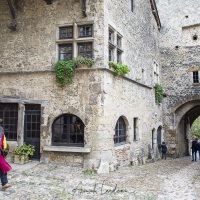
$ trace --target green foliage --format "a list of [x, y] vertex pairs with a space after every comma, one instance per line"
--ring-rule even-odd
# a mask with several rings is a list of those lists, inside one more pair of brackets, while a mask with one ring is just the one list
[[94, 61], [92, 59], [81, 57], [83, 56], [79, 56], [75, 58], [73, 59], [75, 60], [73, 60], [76, 67], [77, 67], [82, 64], [84, 64], [88, 66], [90, 68], [94, 65]]
[[200, 139], [200, 117], [198, 117], [193, 123], [191, 127], [191, 135], [196, 138]]
[[117, 74], [118, 75], [124, 75], [129, 73], [130, 71], [129, 67], [126, 65], [120, 64], [122, 63], [117, 63], [110, 61], [109, 64], [110, 68], [111, 66]]
[[156, 104], [160, 105], [160, 103], [162, 103], [164, 92], [164, 91], [161, 85], [157, 83], [155, 85], [155, 98]]
[[74, 62], [71, 60], [65, 61], [61, 61], [61, 60], [56, 63], [55, 71], [56, 75], [56, 79], [61, 86], [63, 86], [67, 84], [71, 84], [73, 81], [74, 72], [75, 68]]
[[83, 174], [86, 175], [91, 175], [96, 174], [96, 171], [91, 169], [87, 169], [83, 171]]
[[27, 145], [24, 143], [22, 146], [18, 147], [17, 147], [12, 151], [16, 154], [19, 155], [23, 155], [32, 156], [33, 155], [35, 151], [35, 147], [32, 145], [31, 144]]

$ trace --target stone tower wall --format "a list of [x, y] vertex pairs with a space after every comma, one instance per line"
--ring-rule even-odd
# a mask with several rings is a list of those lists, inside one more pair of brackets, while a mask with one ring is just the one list
[[[186, 151], [181, 148], [187, 138], [184, 127], [179, 127], [181, 120], [185, 121], [181, 126], [185, 126], [186, 120], [186, 114], [192, 107], [196, 106], [196, 103], [199, 99], [200, 84], [193, 84], [193, 71], [199, 71], [200, 63], [199, 57], [200, 49], [200, 13], [197, 11], [200, 6], [200, 2], [197, 0], [188, 0], [184, 1], [178, 0], [171, 0], [165, 1], [161, 0], [157, 0], [157, 6], [161, 20], [162, 25], [160, 38], [161, 52], [162, 78], [162, 86], [163, 84], [167, 96], [164, 101], [163, 110], [163, 122], [166, 128], [165, 133], [165, 138], [170, 146], [177, 149], [177, 155], [181, 155]], [[197, 40], [193, 39], [196, 34]]]

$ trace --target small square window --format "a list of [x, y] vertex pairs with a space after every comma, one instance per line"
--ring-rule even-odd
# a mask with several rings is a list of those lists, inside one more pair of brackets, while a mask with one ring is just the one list
[[73, 38], [73, 27], [71, 26], [69, 27], [60, 27], [59, 30], [59, 39], [69, 39]]
[[197, 40], [198, 38], [197, 34], [196, 36], [195, 34], [193, 37], [193, 40]]
[[78, 43], [78, 56], [81, 56], [87, 58], [92, 58], [92, 43]]
[[193, 74], [193, 83], [199, 83], [199, 72], [198, 71], [194, 71]]
[[78, 33], [79, 35], [77, 36], [82, 37], [92, 37], [92, 25], [80, 25], [82, 26], [78, 26]]
[[72, 59], [72, 55], [73, 49], [72, 44], [62, 44], [64, 45], [59, 45], [59, 60], [68, 60]]

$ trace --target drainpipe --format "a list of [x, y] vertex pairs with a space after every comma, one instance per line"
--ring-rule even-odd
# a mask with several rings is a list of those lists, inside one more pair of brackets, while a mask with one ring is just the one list
[[7, 0], [8, 5], [10, 9], [11, 14], [13, 19], [13, 22], [7, 27], [10, 29], [14, 31], [16, 31], [17, 26], [16, 19], [16, 15], [15, 10], [12, 4], [11, 0]]

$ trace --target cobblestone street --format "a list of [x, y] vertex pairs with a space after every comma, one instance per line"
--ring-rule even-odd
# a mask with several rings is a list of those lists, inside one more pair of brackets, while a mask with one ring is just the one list
[[125, 200], [132, 199], [141, 200], [145, 199], [150, 200], [173, 200], [177, 199], [184, 200], [195, 200], [200, 199], [200, 161], [192, 162], [190, 157], [184, 157], [186, 158], [175, 159], [167, 158], [167, 160], [162, 160], [152, 163], [140, 166], [121, 167], [116, 171], [106, 175], [89, 174], [90, 171], [85, 171], [80, 167], [65, 166], [62, 164], [45, 164], [39, 163], [29, 169], [24, 170], [20, 169], [20, 165], [17, 167], [15, 166], [8, 176], [10, 182], [14, 186], [4, 191], [0, 191], [0, 199], [3, 200], [80, 200], [88, 199], [97, 200]]

